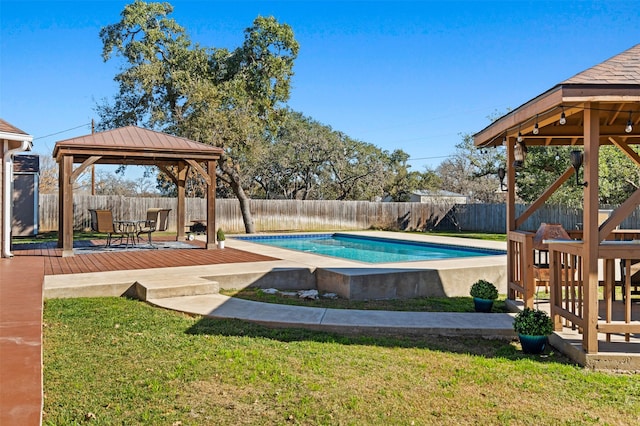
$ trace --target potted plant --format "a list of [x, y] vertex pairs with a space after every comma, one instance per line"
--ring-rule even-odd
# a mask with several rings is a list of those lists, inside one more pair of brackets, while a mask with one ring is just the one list
[[548, 339], [548, 335], [553, 332], [553, 323], [549, 315], [544, 311], [536, 309], [527, 308], [516, 314], [513, 325], [514, 331], [518, 334], [522, 347], [524, 353], [537, 354], [542, 353], [546, 345]]
[[491, 312], [494, 301], [498, 296], [498, 291], [495, 285], [492, 283], [483, 279], [480, 279], [471, 286], [470, 294], [473, 298], [476, 312]]
[[223, 230], [221, 229], [223, 228], [218, 228], [216, 236], [217, 240], [218, 248], [222, 249], [224, 248], [225, 240], [225, 235]]

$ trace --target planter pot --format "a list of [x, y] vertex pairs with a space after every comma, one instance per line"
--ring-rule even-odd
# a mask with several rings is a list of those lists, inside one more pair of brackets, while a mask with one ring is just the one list
[[475, 311], [477, 312], [481, 312], [488, 313], [492, 311], [492, 309], [494, 301], [491, 299], [483, 299], [474, 297], [473, 299], [474, 303]]
[[524, 353], [533, 354], [539, 354], [543, 352], [546, 346], [548, 340], [546, 336], [541, 336], [527, 335], [519, 334], [519, 339], [521, 343], [522, 349]]
[[225, 243], [224, 239], [223, 241], [218, 241], [218, 248], [220, 249], [224, 249]]

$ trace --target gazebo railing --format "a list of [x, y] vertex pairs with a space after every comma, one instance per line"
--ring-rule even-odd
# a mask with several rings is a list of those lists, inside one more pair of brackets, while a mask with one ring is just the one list
[[525, 231], [509, 231], [508, 236], [507, 285], [508, 299], [514, 300], [517, 298], [522, 298], [526, 307], [533, 308], [536, 289], [533, 280], [533, 257], [534, 253], [533, 246], [533, 241], [534, 233]]
[[[640, 333], [640, 316], [635, 312], [637, 317], [633, 316], [632, 305], [638, 301], [631, 298], [631, 272], [630, 265], [633, 259], [640, 259], [640, 244], [622, 241], [603, 241], [598, 248], [598, 257], [601, 268], [599, 272], [600, 278], [596, 289], [589, 289], [585, 284], [586, 271], [584, 269], [584, 245], [581, 241], [549, 243], [550, 251], [551, 288], [550, 309], [557, 331], [562, 326], [577, 330], [582, 333], [589, 322], [586, 316], [587, 297], [596, 297], [597, 316], [596, 329], [591, 332], [606, 334], [606, 341], [611, 341], [612, 335], [623, 335], [626, 342], [630, 341], [630, 334]], [[622, 300], [616, 300], [616, 287], [624, 282], [625, 293]], [[623, 272], [620, 267], [621, 263], [625, 266]], [[594, 294], [588, 295], [589, 290]], [[617, 278], [617, 271], [621, 272]]]

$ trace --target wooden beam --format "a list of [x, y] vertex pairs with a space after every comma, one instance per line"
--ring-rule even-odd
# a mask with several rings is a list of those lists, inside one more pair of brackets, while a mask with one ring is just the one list
[[507, 203], [506, 207], [507, 233], [517, 230], [516, 223], [515, 196], [515, 168], [511, 165], [515, 162], [514, 153], [514, 145], [517, 138], [509, 137], [506, 142], [507, 180]]
[[547, 199], [564, 183], [568, 180], [571, 175], [576, 171], [570, 166], [556, 181], [551, 184], [547, 190], [534, 201], [515, 221], [515, 229], [519, 228], [535, 211], [542, 206]]
[[624, 143], [613, 137], [610, 137], [609, 140], [616, 146], [621, 150], [638, 166], [640, 166], [640, 157], [633, 149], [628, 146], [628, 144]]
[[165, 165], [158, 165], [157, 167], [166, 175], [168, 176], [173, 183], [177, 186], [178, 184], [178, 179], [174, 173]]
[[179, 161], [177, 167], [177, 214], [176, 218], [177, 234], [176, 238], [178, 241], [184, 239], [185, 235], [185, 211], [186, 213], [185, 204], [185, 190], [186, 180], [188, 173], [188, 167], [186, 163], [182, 161]]
[[206, 206], [207, 210], [207, 228], [206, 249], [212, 249], [215, 247], [216, 239], [216, 207], [215, 209], [216, 201], [216, 161], [207, 161], [207, 168], [208, 172], [207, 179], [208, 183], [207, 188], [207, 202]]
[[587, 103], [585, 107], [584, 116], [584, 178], [588, 185], [584, 187], [583, 194], [584, 203], [583, 220], [584, 231], [583, 238], [583, 264], [584, 298], [583, 312], [584, 324], [582, 346], [587, 353], [598, 353], [598, 292], [599, 282], [598, 271], [599, 227], [598, 222], [599, 200], [598, 192], [599, 186], [598, 179], [599, 135], [599, 124], [600, 112], [598, 103]]
[[61, 186], [59, 189], [60, 204], [59, 219], [59, 233], [62, 234], [62, 257], [70, 257], [74, 256], [73, 249], [73, 186], [70, 178], [73, 168], [73, 156], [64, 156], [60, 164], [60, 182]]
[[82, 172], [102, 158], [102, 156], [91, 156], [86, 160], [72, 172], [70, 177], [69, 177], [71, 185], [77, 179]]
[[193, 160], [186, 160], [188, 164], [192, 166], [200, 175], [206, 182], [209, 187], [211, 184], [211, 180], [208, 172], [204, 170], [205, 169], [200, 166], [200, 164]]
[[614, 229], [626, 218], [633, 212], [640, 203], [640, 189], [637, 189], [625, 202], [615, 209], [613, 213], [602, 223], [599, 229], [599, 241], [605, 240]]

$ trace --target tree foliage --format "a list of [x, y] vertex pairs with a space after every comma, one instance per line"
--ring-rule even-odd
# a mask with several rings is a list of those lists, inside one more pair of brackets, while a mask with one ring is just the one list
[[265, 151], [266, 142], [280, 121], [282, 104], [288, 100], [294, 61], [300, 48], [289, 25], [278, 23], [274, 17], [256, 17], [252, 26], [246, 29], [243, 45], [233, 50], [212, 47], [206, 48], [192, 43], [185, 29], [169, 16], [173, 10], [171, 4], [136, 1], [123, 9], [120, 22], [103, 27], [100, 34], [103, 44], [103, 59], [107, 61], [116, 55], [123, 60], [123, 70], [115, 77], [120, 89], [111, 102], [106, 101], [97, 108], [101, 119], [100, 128], [110, 128], [128, 125], [140, 125], [222, 147], [224, 151], [217, 173], [220, 179], [228, 185], [239, 200], [247, 232], [255, 232], [244, 187], [252, 180], [245, 174]]
[[262, 159], [256, 166], [252, 196], [264, 198], [311, 199], [368, 200], [378, 199], [388, 195], [394, 198], [398, 194], [417, 189], [424, 189], [420, 186], [426, 179], [418, 172], [409, 172], [407, 162], [409, 155], [401, 150], [397, 150], [391, 153], [384, 151], [369, 143], [356, 140], [297, 112], [290, 111], [275, 137], [271, 142]]
[[[518, 195], [525, 202], [529, 203], [535, 201], [567, 168], [571, 167], [569, 159], [571, 150], [581, 150], [581, 148], [568, 146], [566, 147], [530, 147], [528, 151], [525, 166], [517, 175]], [[625, 201], [633, 191], [640, 187], [640, 169], [624, 153], [614, 146], [602, 146], [599, 150], [599, 205], [618, 205]], [[546, 203], [553, 204], [561, 204], [571, 207], [583, 207], [583, 187], [575, 184], [576, 180], [573, 176], [559, 188], [549, 199]], [[581, 167], [578, 180], [582, 181], [584, 171]]]
[[444, 161], [437, 167], [435, 172], [440, 179], [440, 189], [467, 195], [472, 201], [489, 203], [504, 202], [504, 197], [499, 188], [499, 181], [497, 177], [498, 167], [504, 167], [505, 159], [504, 149], [486, 149], [480, 150], [475, 148], [472, 135], [464, 134], [461, 142], [457, 144], [455, 154], [450, 158]]

